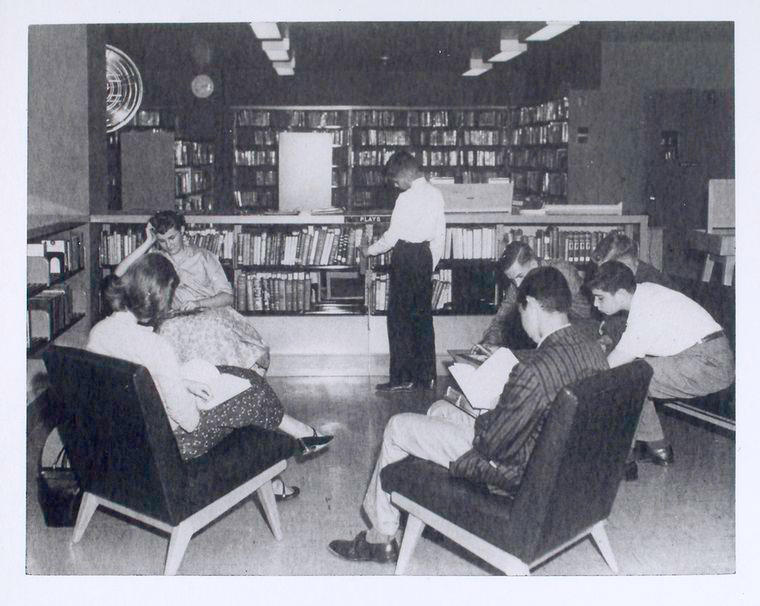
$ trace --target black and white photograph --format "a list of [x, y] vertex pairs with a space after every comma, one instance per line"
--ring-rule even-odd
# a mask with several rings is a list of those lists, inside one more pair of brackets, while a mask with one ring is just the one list
[[[20, 508], [12, 514], [13, 604], [25, 603], [24, 588], [67, 587], [54, 601], [104, 599], [98, 588], [129, 604], [130, 581], [159, 592], [143, 601], [193, 600], [197, 577], [210, 577], [204, 600], [261, 596], [283, 601], [396, 603], [474, 599], [483, 590], [492, 598], [603, 602], [743, 603], [756, 556], [741, 559], [753, 537], [752, 390], [751, 344], [757, 319], [736, 312], [756, 291], [752, 244], [757, 119], [754, 115], [757, 9], [740, 2], [629, 6], [618, 11], [591, 3], [485, 3], [480, 8], [453, 1], [423, 6], [234, 2], [219, 7], [81, 4], [73, 12], [35, 1], [4, 24], [14, 77], [5, 92], [13, 101], [9, 209], [11, 266], [22, 272], [20, 233], [26, 227], [25, 372], [14, 349], [7, 464]], [[8, 337], [20, 335], [19, 309], [8, 307]], [[743, 224], [743, 253], [736, 263], [737, 223]], [[20, 275], [7, 298], [19, 302]], [[19, 377], [26, 372], [25, 408]], [[162, 575], [181, 578], [156, 587]]]

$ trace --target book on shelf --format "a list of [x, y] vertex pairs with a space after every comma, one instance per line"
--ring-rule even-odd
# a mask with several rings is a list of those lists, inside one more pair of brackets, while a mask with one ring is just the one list
[[519, 362], [510, 349], [502, 347], [498, 349], [492, 354], [477, 368], [469, 364], [463, 363], [455, 363], [449, 366], [449, 372], [455, 380], [470, 404], [477, 411], [483, 412], [492, 409], [497, 405], [512, 370]]

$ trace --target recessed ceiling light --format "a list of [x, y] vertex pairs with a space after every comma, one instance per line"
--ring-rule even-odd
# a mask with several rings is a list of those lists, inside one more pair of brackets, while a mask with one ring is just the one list
[[516, 39], [502, 39], [500, 42], [500, 52], [491, 57], [488, 61], [492, 63], [495, 62], [505, 62], [521, 54], [527, 50], [527, 44], [521, 43]]
[[257, 38], [264, 40], [280, 39], [281, 35], [276, 22], [251, 22], [250, 25]]
[[290, 44], [290, 40], [286, 33], [286, 36], [281, 40], [268, 40], [262, 41], [262, 48], [271, 61], [288, 61], [290, 58], [289, 54]]
[[288, 61], [275, 61], [271, 63], [276, 72], [280, 76], [291, 76], [295, 74], [295, 56], [294, 53]]
[[550, 39], [579, 24], [578, 22], [564, 21], [548, 21], [544, 27], [526, 38], [527, 41], [545, 41]]
[[470, 63], [470, 67], [467, 71], [463, 72], [462, 76], [472, 77], [479, 76], [488, 71], [494, 66], [490, 63], [484, 62], [482, 58], [482, 51], [478, 49], [473, 49], [471, 54]]

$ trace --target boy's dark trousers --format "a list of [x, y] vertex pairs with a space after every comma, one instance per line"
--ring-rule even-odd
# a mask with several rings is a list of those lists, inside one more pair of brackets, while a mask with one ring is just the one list
[[392, 256], [390, 272], [390, 289], [387, 321], [390, 355], [390, 384], [395, 385], [412, 382], [423, 384], [428, 383], [436, 377], [434, 331], [431, 305], [432, 293], [432, 258], [428, 242], [414, 243], [399, 240], [394, 247]]

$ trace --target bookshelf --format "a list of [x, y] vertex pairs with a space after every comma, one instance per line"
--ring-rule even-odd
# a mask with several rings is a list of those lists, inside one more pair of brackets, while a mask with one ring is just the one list
[[348, 111], [332, 108], [280, 107], [235, 107], [233, 111], [233, 197], [236, 210], [249, 211], [277, 210], [278, 204], [278, 140], [280, 132], [326, 132], [332, 137], [333, 153], [332, 188], [332, 207], [348, 208]]
[[214, 187], [214, 165], [215, 155], [213, 143], [178, 139], [174, 141], [175, 203], [176, 209], [181, 212], [210, 212], [215, 210]]
[[536, 105], [517, 107], [510, 110], [510, 118], [511, 130], [507, 160], [510, 175], [514, 182], [514, 198], [521, 201], [524, 208], [539, 208], [544, 204], [567, 204], [569, 117], [569, 100], [565, 97]]
[[[186, 214], [187, 232], [206, 230], [207, 242], [214, 233], [226, 243], [219, 254], [231, 283], [236, 289], [236, 305], [241, 309], [240, 280], [269, 280], [270, 293], [278, 288], [274, 280], [291, 281], [291, 309], [268, 308], [249, 309], [248, 299], [242, 311], [271, 346], [273, 365], [269, 372], [275, 376], [343, 376], [387, 373], [388, 352], [385, 310], [377, 308], [377, 294], [370, 289], [387, 274], [388, 255], [374, 263], [363, 274], [355, 261], [296, 262], [294, 257], [280, 257], [274, 262], [238, 256], [241, 238], [265, 235], [280, 238], [326, 229], [361, 228], [363, 233], [371, 225], [371, 238], [379, 237], [389, 220], [389, 213], [363, 214], [353, 213], [335, 216], [275, 215]], [[620, 228], [640, 242], [642, 258], [648, 261], [649, 237], [647, 216], [509, 214], [496, 212], [446, 213], [447, 226], [452, 234], [447, 254], [437, 268], [437, 281], [450, 284], [448, 292], [439, 293], [434, 318], [437, 356], [441, 373], [448, 349], [455, 349], [478, 340], [487, 326], [502, 295], [496, 275], [496, 260], [500, 251], [483, 247], [483, 236], [481, 231], [481, 258], [460, 258], [453, 246], [453, 229], [489, 230], [507, 237], [518, 235], [534, 245], [537, 238], [556, 231], [555, 247], [564, 252], [567, 241]], [[112, 213], [91, 216], [93, 232], [140, 236], [149, 215], [137, 213]], [[298, 285], [293, 296], [293, 283], [303, 282], [301, 300], [305, 308], [307, 275], [310, 309], [298, 308]], [[361, 300], [341, 298], [355, 293], [357, 282], [362, 294]], [[97, 279], [111, 271], [96, 264]], [[545, 244], [544, 255], [550, 251]]]
[[[54, 221], [31, 227], [27, 230], [27, 296], [26, 319], [26, 349], [27, 359], [38, 359], [47, 347], [75, 327], [86, 317], [88, 305], [85, 279], [87, 266], [86, 249], [88, 242], [87, 223], [85, 219]], [[79, 340], [75, 334], [73, 341]]]

